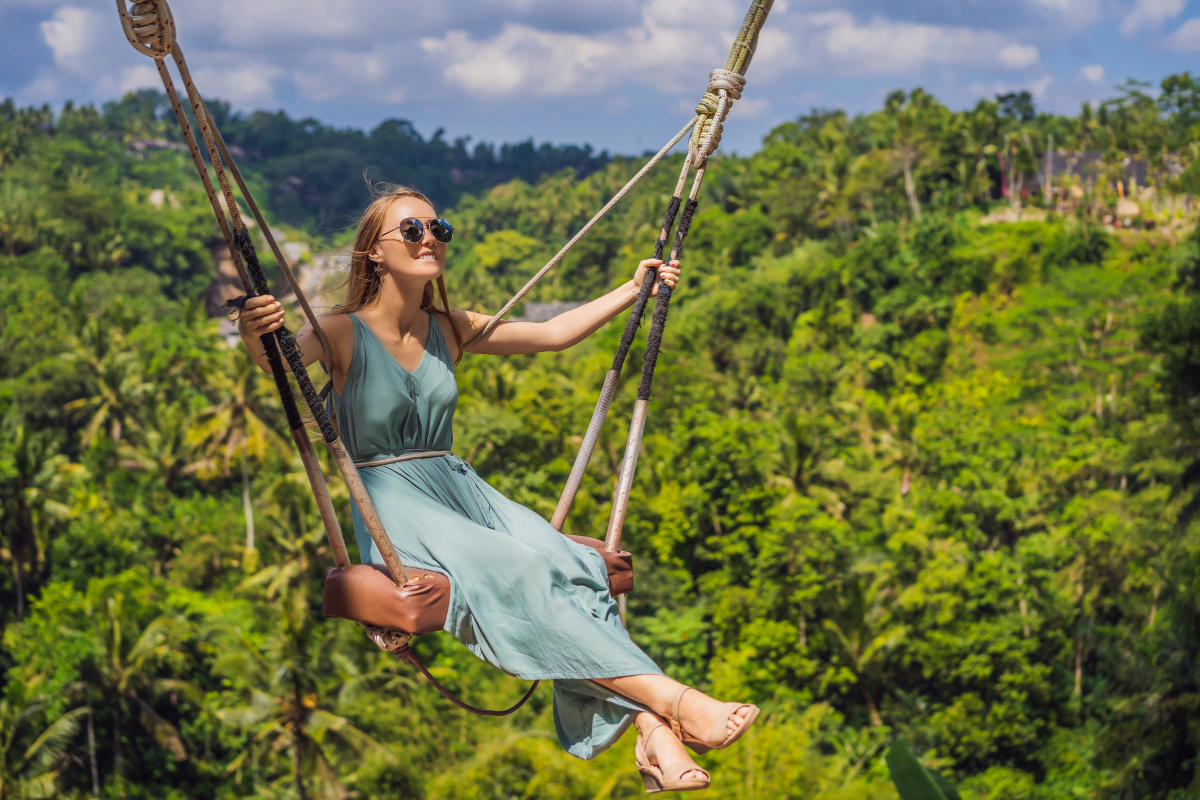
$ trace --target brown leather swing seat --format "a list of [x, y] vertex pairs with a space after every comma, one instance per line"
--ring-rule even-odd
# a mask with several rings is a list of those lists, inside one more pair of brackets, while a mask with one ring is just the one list
[[[450, 594], [450, 579], [443, 574], [427, 571], [411, 571], [411, 582], [398, 588], [383, 570], [371, 565], [357, 565], [330, 569], [324, 584], [324, 613], [326, 617], [335, 617], [415, 635], [443, 630], [448, 610]], [[627, 551], [607, 551], [602, 540], [580, 536], [567, 536], [573, 541], [596, 549], [604, 558], [608, 573], [611, 594], [615, 597], [633, 591], [632, 555]]]

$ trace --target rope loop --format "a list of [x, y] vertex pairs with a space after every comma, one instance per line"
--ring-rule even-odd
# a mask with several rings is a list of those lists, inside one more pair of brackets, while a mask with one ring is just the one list
[[131, 9], [126, 9], [125, 0], [115, 0], [123, 29], [129, 42], [139, 53], [160, 60], [166, 58], [175, 46], [176, 38], [176, 29], [172, 13], [165, 0], [143, 0], [134, 4]]

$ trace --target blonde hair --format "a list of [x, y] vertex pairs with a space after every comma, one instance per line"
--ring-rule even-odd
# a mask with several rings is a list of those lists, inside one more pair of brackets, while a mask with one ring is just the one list
[[[418, 190], [400, 185], [368, 182], [373, 199], [360, 217], [352, 250], [348, 277], [337, 289], [347, 288], [344, 302], [330, 311], [330, 315], [350, 313], [373, 305], [379, 297], [381, 278], [369, 256], [381, 234], [387, 212], [396, 200], [408, 197], [419, 199], [434, 207], [428, 197]], [[456, 362], [463, 356], [464, 343], [454, 322], [443, 277], [439, 276], [425, 285], [420, 307], [448, 319], [459, 352]], [[440, 309], [435, 303], [435, 282], [437, 298], [441, 303]]]

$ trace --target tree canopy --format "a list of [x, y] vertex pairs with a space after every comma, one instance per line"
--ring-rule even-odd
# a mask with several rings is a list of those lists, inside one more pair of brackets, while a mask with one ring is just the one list
[[[1046, 114], [1021, 92], [953, 112], [923, 90], [897, 91], [869, 115], [818, 109], [771, 131], [753, 156], [714, 158], [684, 258], [625, 532], [639, 570], [627, 617], [632, 636], [666, 671], [719, 697], [757, 701], [765, 714], [741, 746], [702, 758], [730, 797], [895, 798], [883, 753], [899, 737], [968, 798], [1195, 798], [1200, 698], [1200, 236], [1192, 212], [1200, 86], [1185, 72], [1151, 87], [1131, 82], [1074, 117]], [[642, 793], [626, 745], [584, 764], [558, 751], [545, 690], [511, 719], [478, 719], [456, 709], [347, 623], [322, 618], [320, 584], [330, 562], [317, 512], [270, 386], [204, 311], [223, 248], [200, 186], [157, 93], [139, 93], [102, 107], [0, 108], [0, 623], [0, 797], [227, 798], [241, 797], [624, 798]], [[288, 242], [300, 244], [301, 273], [322, 280], [366, 196], [362, 170], [429, 191], [457, 227], [446, 274], [453, 303], [487, 313], [498, 307], [632, 174], [637, 160], [550, 145], [470, 146], [390, 120], [367, 134], [269, 113], [237, 115], [218, 105], [217, 118]], [[501, 492], [549, 517], [623, 325], [619, 320], [565, 353], [463, 360], [454, 450]], [[598, 227], [529, 299], [583, 300], [627, 280], [652, 249], [674, 177], [664, 165]], [[566, 529], [603, 536], [638, 371], [629, 367]], [[440, 634], [414, 644], [441, 681], [473, 703], [500, 707], [521, 688]], [[349, 497], [324, 463], [344, 529], [351, 530]]]

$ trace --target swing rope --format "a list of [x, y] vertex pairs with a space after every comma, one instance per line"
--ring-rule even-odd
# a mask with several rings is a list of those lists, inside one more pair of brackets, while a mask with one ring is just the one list
[[[124, 0], [115, 0], [122, 27], [132, 48], [153, 60], [248, 298], [270, 292], [267, 280], [228, 177], [232, 176], [321, 345], [326, 364], [333, 363], [328, 339], [244, 180], [190, 74], [177, 38], [174, 19], [166, 0], [143, 0], [127, 11]], [[668, 261], [678, 259], [698, 203], [698, 194], [708, 160], [719, 145], [724, 121], [745, 85], [744, 76], [773, 0], [757, 0], [750, 7], [723, 68], [710, 72], [708, 89], [696, 107], [696, 115], [626, 183], [490, 321], [471, 341], [489, 334], [522, 298], [690, 131], [688, 150], [656, 244], [654, 258], [661, 259], [679, 210], [683, 207]], [[307, 372], [293, 334], [283, 327], [260, 337], [292, 435], [300, 453], [337, 567], [350, 567], [350, 560], [324, 477], [286, 375], [285, 359], [333, 457], [394, 584], [403, 588], [411, 579], [385, 530], [372, 501]], [[617, 552], [648, 410], [651, 385], [669, 307], [671, 287], [660, 281], [626, 448], [605, 542], [606, 549]], [[630, 313], [618, 349], [552, 521], [555, 528], [561, 530], [591, 456], [614, 395], [617, 382], [658, 273], [648, 269]], [[538, 686], [536, 680], [517, 704], [503, 711], [481, 710], [456, 699], [433, 677], [410, 649], [411, 634], [363, 625], [378, 647], [415, 666], [446, 698], [459, 707], [480, 715], [503, 716], [522, 708]], [[221, 190], [218, 195], [166, 63], [168, 56], [176, 65]], [[693, 167], [697, 170], [686, 203], [682, 203], [682, 191]]]

